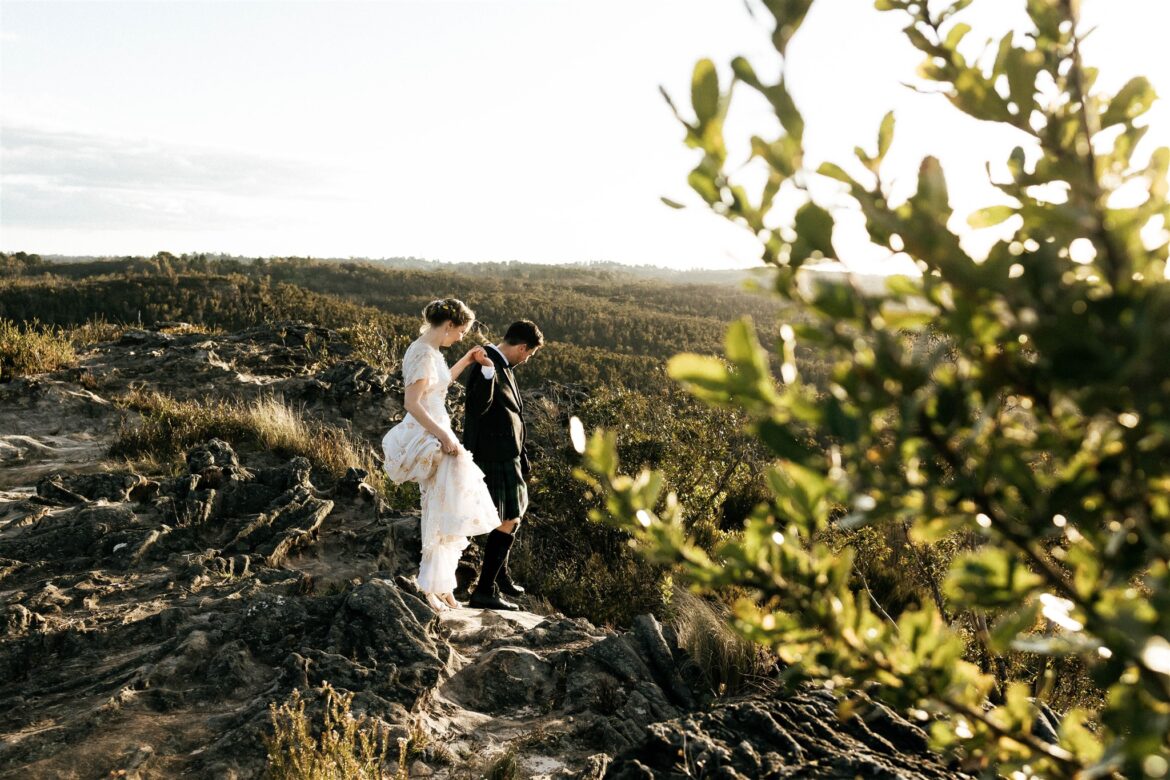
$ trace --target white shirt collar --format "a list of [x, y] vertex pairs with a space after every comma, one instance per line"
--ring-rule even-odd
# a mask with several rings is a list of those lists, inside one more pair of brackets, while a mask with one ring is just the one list
[[493, 350], [503, 358], [506, 367], [510, 367], [510, 362], [504, 354], [500, 351], [496, 345], [490, 344], [486, 345]]

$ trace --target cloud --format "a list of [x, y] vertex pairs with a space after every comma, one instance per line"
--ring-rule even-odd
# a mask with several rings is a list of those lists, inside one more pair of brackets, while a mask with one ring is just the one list
[[101, 135], [18, 126], [0, 127], [0, 218], [6, 227], [48, 227], [101, 229], [221, 227], [279, 219], [278, 200], [310, 197], [321, 190], [327, 173], [318, 166], [285, 159]]

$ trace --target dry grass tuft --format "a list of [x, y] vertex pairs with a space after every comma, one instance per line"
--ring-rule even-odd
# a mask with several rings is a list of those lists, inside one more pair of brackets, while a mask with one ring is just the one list
[[686, 651], [707, 680], [713, 693], [720, 697], [730, 697], [767, 688], [770, 674], [776, 660], [768, 651], [759, 647], [736, 632], [730, 623], [730, 614], [724, 606], [698, 597], [679, 586], [673, 594], [670, 622], [676, 633], [680, 647]]
[[72, 326], [67, 330], [67, 334], [72, 344], [77, 348], [82, 348], [97, 344], [109, 342], [117, 340], [128, 330], [130, 326], [108, 322], [104, 317], [95, 317], [89, 319], [83, 324]]
[[487, 780], [516, 780], [519, 776], [519, 764], [515, 750], [510, 749], [491, 762], [483, 776]]
[[156, 392], [134, 391], [118, 400], [121, 404], [142, 414], [141, 423], [123, 429], [110, 449], [111, 456], [179, 463], [190, 447], [212, 438], [220, 438], [236, 446], [245, 445], [268, 450], [281, 457], [305, 456], [316, 468], [338, 477], [352, 466], [366, 468], [373, 476], [379, 473], [370, 456], [343, 429], [307, 419], [283, 400], [269, 397], [246, 402], [219, 400], [203, 402], [179, 400]]
[[66, 330], [56, 326], [43, 325], [36, 321], [28, 322], [18, 322], [0, 317], [0, 381], [9, 381], [15, 377], [26, 376], [52, 371], [73, 364], [77, 358], [74, 346]]

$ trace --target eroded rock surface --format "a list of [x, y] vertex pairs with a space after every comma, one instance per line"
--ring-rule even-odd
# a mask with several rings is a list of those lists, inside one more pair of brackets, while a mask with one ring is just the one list
[[940, 763], [923, 760], [928, 753], [926, 733], [881, 705], [863, 700], [862, 713], [842, 722], [837, 715], [837, 702], [827, 690], [811, 690], [789, 697], [756, 698], [718, 705], [707, 711], [651, 725], [643, 742], [619, 755], [604, 776], [612, 780], [634, 780], [645, 778], [720, 777], [729, 780], [752, 780], [756, 778], [883, 778], [887, 780], [942, 780], [964, 776]]
[[453, 653], [441, 636], [436, 616], [417, 595], [393, 582], [393, 571], [352, 581], [304, 571], [289, 563], [327, 540], [350, 562], [338, 572], [350, 575], [357, 564], [369, 574], [383, 571], [392, 518], [378, 517], [376, 505], [357, 496], [337, 500], [322, 495], [309, 479], [308, 462], [296, 457], [279, 468], [245, 470], [226, 443], [212, 441], [187, 456], [194, 473], [154, 481], [128, 472], [44, 478], [37, 494], [0, 501], [0, 589], [5, 607], [0, 650], [0, 769], [25, 771], [34, 776], [90, 777], [121, 768], [122, 749], [137, 741], [151, 746], [138, 771], [165, 776], [181, 767], [213, 774], [255, 776], [264, 765], [260, 736], [269, 703], [282, 701], [294, 688], [311, 689], [326, 682], [362, 693], [364, 707], [397, 725], [448, 670]]

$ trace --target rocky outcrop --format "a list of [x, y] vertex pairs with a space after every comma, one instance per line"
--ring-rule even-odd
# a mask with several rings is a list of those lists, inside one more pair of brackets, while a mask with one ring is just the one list
[[536, 731], [557, 739], [555, 753], [538, 744], [522, 760], [569, 771], [593, 755], [637, 744], [650, 722], [679, 716], [696, 704], [695, 694], [677, 670], [683, 659], [651, 617], [643, 618], [633, 632], [619, 634], [565, 617], [507, 616], [464, 609], [437, 616], [408, 579], [417, 562], [417, 516], [381, 517], [355, 471], [348, 476], [360, 487], [328, 497], [312, 485], [308, 463], [297, 457], [278, 467], [248, 469], [226, 442], [212, 440], [187, 453], [185, 475], [152, 479], [131, 473], [46, 476], [33, 494], [0, 503], [0, 552], [4, 616], [0, 647], [0, 769], [55, 777], [83, 763], [100, 775], [132, 764], [142, 777], [189, 770], [212, 776], [258, 777], [266, 760], [261, 737], [268, 725], [268, 708], [298, 690], [312, 692], [326, 685], [355, 694], [355, 707], [404, 734], [421, 717], [449, 742], [455, 763], [489, 754]]
[[[308, 460], [237, 450], [224, 441], [210, 440], [187, 451], [181, 473], [137, 473], [102, 457], [127, 413], [107, 400], [136, 387], [187, 399], [279, 395], [373, 443], [401, 414], [401, 383], [385, 368], [354, 360], [339, 333], [308, 325], [289, 323], [213, 336], [179, 326], [133, 331], [86, 354], [78, 368], [0, 385], [0, 626], [0, 777], [256, 778], [263, 774], [270, 707], [300, 691], [311, 714], [320, 714], [324, 686], [354, 694], [352, 707], [411, 743], [411, 776], [478, 777], [498, 763], [521, 777], [956, 777], [927, 752], [921, 731], [876, 705], [843, 723], [824, 691], [716, 703], [669, 628], [644, 615], [626, 632], [559, 615], [462, 609], [435, 614], [413, 584], [421, 547], [418, 512], [390, 512], [357, 466], [329, 485], [315, 485]], [[473, 545], [457, 575], [466, 586], [476, 569]]]
[[[154, 480], [128, 473], [50, 476], [40, 481], [37, 493], [0, 501], [0, 590], [4, 603], [0, 655], [0, 770], [24, 769], [31, 776], [67, 776], [67, 767], [78, 766], [80, 746], [118, 734], [150, 744], [150, 759], [142, 767], [202, 767], [201, 771], [255, 776], [265, 763], [260, 738], [270, 702], [280, 701], [296, 687], [310, 690], [326, 681], [361, 693], [364, 706], [390, 722], [403, 723], [406, 711], [432, 690], [449, 667], [453, 652], [441, 638], [436, 616], [417, 595], [393, 582], [393, 572], [351, 583], [300, 570], [289, 562], [331, 538], [351, 560], [363, 560], [368, 574], [379, 570], [379, 550], [391, 537], [390, 522], [357, 492], [349, 499], [326, 498], [310, 481], [308, 463], [298, 457], [277, 468], [246, 470], [228, 445], [214, 440], [188, 453], [188, 474]], [[86, 757], [83, 764], [102, 774], [117, 768], [119, 752], [108, 745], [100, 758]], [[180, 728], [163, 715], [186, 713], [191, 726]], [[362, 532], [342, 538], [342, 529]]]
[[884, 778], [888, 780], [942, 780], [965, 776], [939, 762], [923, 759], [928, 754], [926, 733], [882, 706], [858, 695], [854, 701], [863, 713], [840, 720], [837, 701], [827, 690], [810, 690], [788, 697], [768, 697], [721, 704], [707, 711], [650, 725], [642, 742], [618, 755], [604, 776], [612, 780], [638, 780], [649, 778], [721, 777], [730, 780], [752, 780], [759, 778]]

